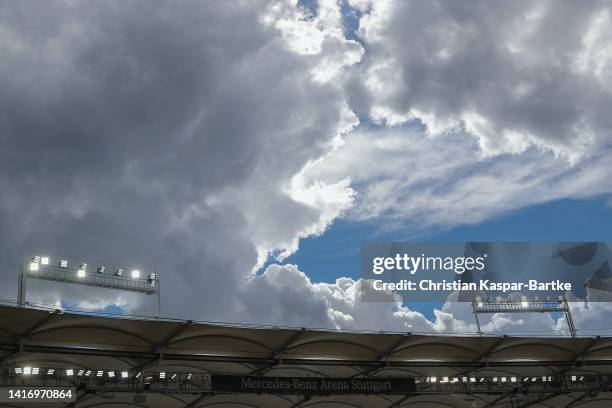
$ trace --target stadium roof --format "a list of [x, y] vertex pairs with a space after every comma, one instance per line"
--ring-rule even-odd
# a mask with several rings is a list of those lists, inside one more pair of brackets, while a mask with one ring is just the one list
[[[197, 323], [186, 321], [117, 317], [63, 313], [59, 310], [23, 309], [10, 306], [0, 306], [0, 359], [3, 367], [32, 366], [138, 372], [179, 372], [263, 376], [338, 377], [392, 377], [531, 376], [612, 374], [612, 338], [604, 337], [584, 338], [558, 338], [489, 336], [460, 337], [454, 336], [414, 335], [407, 333], [362, 333], [300, 329], [247, 327]], [[407, 397], [388, 395], [352, 395], [316, 397], [302, 399], [298, 396], [232, 394], [174, 395], [168, 393], [153, 400], [148, 399], [145, 406], [308, 407], [369, 407], [414, 406], [481, 407], [495, 401], [500, 395], [423, 395]], [[588, 398], [583, 392], [550, 394], [541, 401], [530, 400], [530, 406], [597, 406], [611, 402], [607, 393], [600, 393], [597, 398]], [[112, 400], [102, 399], [103, 395], [86, 397], [78, 406], [144, 406], [133, 402], [131, 396], [115, 393]]]

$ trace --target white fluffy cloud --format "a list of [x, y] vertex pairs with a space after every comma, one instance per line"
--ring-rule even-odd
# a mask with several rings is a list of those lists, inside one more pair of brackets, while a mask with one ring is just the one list
[[426, 125], [428, 135], [464, 129], [478, 141], [483, 156], [522, 152], [530, 146], [551, 151], [574, 162], [609, 139], [612, 124], [606, 107], [612, 103], [610, 80], [612, 71], [610, 45], [612, 38], [609, 3], [596, 1], [557, 3], [552, 1], [534, 2], [527, 1], [503, 2], [476, 1], [468, 5], [450, 1], [413, 1], [382, 0], [372, 2], [372, 6], [360, 21], [359, 35], [367, 45], [368, 53], [363, 66], [363, 81], [372, 119], [380, 123], [397, 124], [418, 118]]
[[612, 182], [608, 177], [612, 152], [605, 150], [590, 155], [588, 162], [571, 165], [566, 161], [555, 158], [551, 153], [541, 152], [533, 148], [514, 155], [507, 154], [491, 158], [482, 158], [479, 153], [477, 142], [462, 134], [442, 134], [425, 136], [420, 129], [412, 127], [395, 129], [367, 129], [354, 131], [342, 147], [306, 171], [307, 176], [315, 180], [338, 181], [350, 174], [352, 187], [358, 191], [354, 206], [348, 216], [358, 220], [386, 220], [388, 227], [409, 225], [415, 234], [433, 226], [449, 227], [467, 223], [477, 223], [508, 211], [530, 205], [562, 198], [579, 198], [612, 192]]

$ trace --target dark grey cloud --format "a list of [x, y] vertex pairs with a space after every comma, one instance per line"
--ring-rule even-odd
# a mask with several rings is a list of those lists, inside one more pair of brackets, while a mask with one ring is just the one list
[[[321, 223], [321, 211], [294, 200], [284, 188], [305, 164], [328, 151], [346, 117], [341, 90], [313, 81], [310, 73], [317, 59], [292, 52], [280, 30], [263, 20], [274, 12], [266, 2], [135, 1], [81, 2], [14, 2], [0, 4], [0, 189], [3, 195], [0, 204], [0, 298], [14, 298], [17, 264], [30, 249], [155, 267], [163, 279], [163, 301], [167, 314], [204, 318], [239, 320], [240, 299], [236, 293], [264, 252], [283, 249], [303, 230]], [[72, 302], [94, 301], [102, 292], [46, 285], [32, 292], [32, 299], [52, 301], [61, 296]], [[300, 13], [293, 6], [285, 5], [289, 18]]]

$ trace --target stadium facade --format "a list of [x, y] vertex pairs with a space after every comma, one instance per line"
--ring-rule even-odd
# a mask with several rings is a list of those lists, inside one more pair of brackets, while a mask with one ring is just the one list
[[[228, 325], [163, 319], [105, 316], [5, 304], [0, 306], [0, 359], [2, 367], [2, 387], [67, 388], [76, 391], [72, 402], [47, 404], [43, 406], [84, 407], [318, 407], [324, 408], [341, 407], [612, 407], [612, 337], [577, 337], [451, 336], [380, 332], [355, 332]], [[38, 406], [34, 403], [13, 400], [0, 403], [4, 407]]]

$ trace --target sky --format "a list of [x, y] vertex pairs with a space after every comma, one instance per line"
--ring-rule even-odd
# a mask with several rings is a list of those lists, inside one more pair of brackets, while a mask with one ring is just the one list
[[[366, 241], [610, 241], [612, 206], [612, 114], [612, 5], [602, 1], [551, 2], [355, 0], [267, 1], [68, 1], [26, 2], [14, 0], [0, 3], [0, 299], [15, 299], [17, 266], [34, 251], [124, 263], [160, 273], [164, 316], [188, 319], [313, 327], [436, 332], [473, 332], [476, 328], [466, 304], [411, 304], [390, 295], [389, 301], [370, 305], [359, 301], [359, 249]], [[34, 282], [27, 291], [30, 302], [139, 314], [154, 314], [150, 299], [118, 292]], [[493, 315], [483, 323], [486, 331], [566, 333], [563, 324], [550, 316]], [[606, 328], [607, 304], [576, 304], [572, 306], [578, 328], [586, 331]]]

